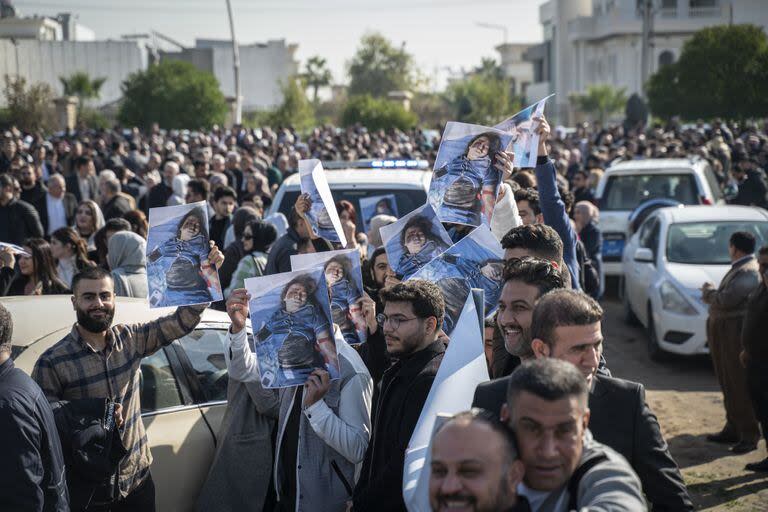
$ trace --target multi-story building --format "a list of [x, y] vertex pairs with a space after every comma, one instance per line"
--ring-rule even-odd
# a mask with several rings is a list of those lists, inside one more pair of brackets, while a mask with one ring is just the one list
[[536, 98], [531, 98], [526, 94], [528, 86], [533, 82], [534, 75], [533, 68], [533, 64], [523, 58], [526, 51], [534, 45], [531, 43], [504, 43], [494, 48], [499, 52], [500, 58], [500, 66], [504, 73], [511, 83], [511, 93], [517, 96], [522, 96], [531, 101], [535, 101]]
[[[549, 0], [540, 7], [539, 15], [544, 31], [544, 42], [527, 50], [525, 57], [534, 65], [534, 82], [528, 89], [528, 97], [541, 97], [553, 92], [557, 95], [546, 106], [550, 116], [562, 124], [571, 124], [576, 119], [568, 101], [569, 94], [583, 92], [591, 84], [608, 84], [626, 90], [627, 95], [643, 92], [641, 64], [643, 41], [643, 0]], [[697, 31], [703, 28], [717, 25], [747, 23], [768, 27], [768, 2], [764, 0], [652, 0], [652, 31], [649, 38], [648, 63], [648, 76], [666, 63], [672, 63], [678, 59], [684, 43]]]

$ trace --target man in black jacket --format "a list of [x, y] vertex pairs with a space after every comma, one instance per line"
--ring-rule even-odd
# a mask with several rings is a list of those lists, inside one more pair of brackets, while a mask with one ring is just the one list
[[680, 511], [693, 510], [693, 506], [677, 466], [662, 435], [657, 419], [646, 403], [643, 384], [602, 376], [597, 373], [603, 340], [601, 329], [603, 310], [596, 301], [582, 292], [563, 289], [550, 292], [539, 300], [533, 314], [530, 333], [532, 350], [537, 359], [548, 357], [564, 360], [573, 364], [582, 372], [590, 388], [589, 407], [591, 412], [589, 428], [597, 441], [612, 448], [624, 456], [640, 478], [645, 495], [651, 503], [653, 511]]
[[98, 193], [98, 182], [95, 173], [95, 165], [92, 159], [86, 156], [80, 156], [75, 161], [75, 168], [76, 172], [70, 175], [66, 179], [66, 187], [76, 198], [78, 202], [89, 199], [96, 200]]
[[4, 510], [27, 510], [65, 512], [69, 510], [69, 498], [66, 483], [64, 462], [58, 434], [51, 409], [39, 386], [26, 374], [15, 367], [10, 355], [13, 324], [10, 313], [0, 304], [0, 431], [3, 437], [3, 454], [0, 460], [0, 502]]
[[45, 234], [49, 235], [58, 228], [73, 226], [74, 220], [78, 204], [74, 195], [66, 191], [66, 183], [64, 177], [60, 174], [53, 174], [48, 181], [47, 194], [39, 205], [35, 205], [40, 217]]
[[8, 174], [0, 174], [0, 242], [22, 245], [27, 238], [38, 237], [43, 237], [43, 230], [38, 213], [33, 206], [21, 200], [14, 198], [15, 179]]
[[269, 275], [291, 271], [290, 256], [298, 253], [298, 248], [300, 244], [308, 239], [309, 235], [301, 218], [294, 208], [291, 211], [288, 218], [289, 226], [285, 234], [277, 239], [270, 249], [267, 262], [265, 269], [265, 275]]
[[353, 495], [353, 510], [369, 512], [383, 511], [394, 512], [406, 510], [402, 493], [403, 471], [405, 452], [445, 352], [445, 346], [438, 338], [444, 315], [444, 303], [440, 290], [435, 284], [422, 280], [410, 280], [382, 290], [381, 296], [385, 306], [384, 311], [378, 318], [384, 333], [388, 354], [398, 360], [383, 375], [380, 387], [374, 391], [372, 414], [372, 435], [363, 464], [361, 474]]
[[768, 208], [768, 184], [766, 184], [766, 178], [763, 172], [755, 168], [755, 163], [746, 155], [741, 155], [737, 154], [734, 158], [733, 167], [731, 172], [738, 185], [738, 192], [735, 198], [728, 202], [732, 204], [748, 206], [756, 206], [764, 208]]

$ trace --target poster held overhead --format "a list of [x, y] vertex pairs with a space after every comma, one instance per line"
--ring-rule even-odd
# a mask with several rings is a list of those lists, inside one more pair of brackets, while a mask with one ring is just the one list
[[149, 212], [149, 225], [147, 245], [147, 271], [149, 303], [151, 308], [173, 306], [192, 305], [218, 301], [223, 299], [218, 273], [214, 266], [207, 260], [210, 251], [208, 227], [208, 209], [205, 201], [195, 203], [167, 207], [151, 208]]
[[487, 226], [479, 226], [461, 240], [428, 263], [409, 278], [414, 279], [424, 279], [434, 283], [441, 289], [445, 302], [445, 314], [442, 330], [451, 337], [471, 288], [475, 288], [484, 290], [485, 306], [477, 309], [486, 316], [495, 313], [502, 286], [503, 258], [504, 252], [500, 244]]
[[427, 203], [392, 224], [381, 227], [380, 232], [390, 266], [397, 275], [399, 279], [404, 280], [413, 275], [435, 257], [451, 246], [452, 242], [448, 234], [435, 213], [434, 209]]
[[322, 269], [330, 295], [330, 304], [333, 323], [338, 325], [345, 340], [351, 345], [358, 344], [366, 341], [367, 335], [366, 322], [362, 312], [363, 288], [360, 253], [359, 248], [325, 252], [295, 255], [291, 255], [291, 267], [293, 271], [317, 268]]
[[529, 106], [493, 127], [512, 135], [512, 145], [508, 150], [514, 152], [514, 159], [513, 164], [515, 168], [536, 168], [537, 152], [539, 141], [539, 135], [535, 132], [539, 125], [532, 119], [543, 114], [546, 103], [554, 94], [552, 94]]
[[312, 204], [308, 213], [309, 219], [315, 234], [331, 242], [340, 243], [342, 247], [346, 247], [347, 241], [341, 223], [321, 162], [317, 159], [299, 160], [300, 187], [302, 193], [309, 194]]
[[433, 174], [428, 194], [428, 200], [442, 222], [462, 224], [474, 226], [490, 223], [501, 179], [501, 172], [496, 166], [497, 154], [504, 151], [511, 142], [512, 135], [496, 129], [478, 125], [454, 122], [448, 122], [444, 131], [434, 166]]
[[245, 287], [251, 297], [249, 305], [254, 344], [262, 385], [267, 388], [278, 388], [302, 385], [314, 369], [323, 369], [329, 372], [332, 380], [340, 377], [339, 365], [334, 337], [326, 281], [321, 267], [314, 269], [283, 273], [267, 276], [245, 279]]
[[377, 215], [387, 215], [395, 217], [399, 217], [396, 199], [394, 194], [387, 194], [385, 195], [379, 195], [360, 198], [359, 202], [364, 229], [366, 233], [370, 230], [370, 220]]
[[431, 461], [429, 455], [432, 436], [438, 416], [451, 415], [470, 409], [476, 386], [489, 380], [484, 348], [482, 324], [478, 319], [474, 295], [469, 294], [463, 308], [451, 342], [447, 348], [409, 443], [405, 456], [403, 483], [403, 496], [408, 512], [430, 512], [428, 487]]

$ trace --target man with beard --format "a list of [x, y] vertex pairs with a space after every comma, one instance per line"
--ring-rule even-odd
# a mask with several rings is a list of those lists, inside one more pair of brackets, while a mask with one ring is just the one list
[[520, 364], [520, 360], [531, 359], [533, 355], [528, 337], [533, 310], [537, 300], [548, 291], [565, 287], [561, 273], [551, 262], [537, 258], [525, 257], [520, 259], [511, 259], [505, 266], [503, 276], [503, 287], [499, 300], [496, 320], [504, 341], [502, 348], [506, 355], [503, 366], [497, 362], [496, 349], [493, 356], [494, 362], [493, 375], [498, 378], [477, 385], [472, 405], [491, 411], [498, 416], [502, 406], [506, 401], [507, 376]]
[[[109, 399], [119, 405], [116, 410], [121, 441], [129, 454], [120, 461], [115, 487], [110, 491], [92, 499], [90, 510], [132, 510], [155, 511], [155, 490], [150, 471], [152, 459], [141, 414], [139, 369], [143, 358], [151, 355], [173, 341], [190, 333], [199, 322], [206, 305], [180, 307], [172, 314], [144, 324], [112, 325], [115, 308], [114, 282], [109, 272], [97, 267], [89, 267], [74, 277], [72, 302], [78, 321], [67, 336], [42, 354], [36, 364], [32, 375], [50, 403], [91, 399]], [[219, 268], [224, 257], [215, 246], [209, 254], [209, 260]]]
[[387, 353], [398, 360], [384, 374], [380, 385], [374, 393], [372, 421], [373, 425], [371, 440], [368, 446], [361, 473], [354, 492], [353, 510], [363, 512], [392, 511], [405, 511], [402, 488], [405, 452], [433, 383], [446, 348], [438, 337], [444, 314], [444, 303], [439, 287], [427, 281], [415, 279], [380, 290], [384, 304], [384, 312], [378, 318], [386, 340]]
[[517, 486], [522, 482], [524, 467], [517, 454], [513, 432], [495, 416], [481, 409], [473, 409], [455, 415], [439, 427], [433, 438], [431, 457], [431, 469], [429, 485], [430, 505], [433, 512], [441, 512], [457, 509], [470, 509], [476, 512], [530, 512], [526, 499], [517, 496]]

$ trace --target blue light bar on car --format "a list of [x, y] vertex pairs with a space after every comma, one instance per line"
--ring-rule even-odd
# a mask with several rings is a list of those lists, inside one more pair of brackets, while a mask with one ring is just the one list
[[374, 160], [370, 162], [370, 168], [414, 168], [423, 169], [428, 167], [428, 162], [425, 160], [391, 160]]

